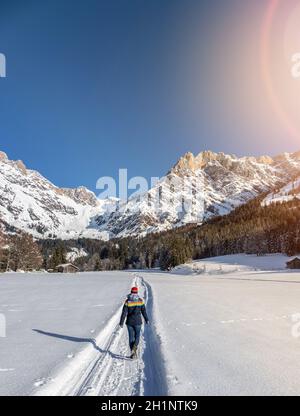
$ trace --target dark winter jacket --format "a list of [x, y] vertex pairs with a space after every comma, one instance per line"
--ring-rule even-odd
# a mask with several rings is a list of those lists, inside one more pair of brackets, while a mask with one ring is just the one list
[[131, 295], [128, 295], [123, 307], [122, 313], [120, 321], [120, 325], [123, 326], [126, 317], [127, 317], [126, 321], [126, 325], [134, 326], [137, 325], [142, 325], [142, 314], [147, 324], [149, 321], [144, 302], [138, 295], [129, 294]]

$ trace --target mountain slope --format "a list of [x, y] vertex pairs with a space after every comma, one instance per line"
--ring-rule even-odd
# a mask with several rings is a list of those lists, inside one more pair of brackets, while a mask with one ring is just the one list
[[210, 217], [227, 214], [235, 208], [260, 194], [288, 181], [293, 176], [300, 172], [300, 157], [299, 153], [281, 155], [273, 159], [267, 156], [257, 158], [251, 157], [240, 158], [222, 153], [215, 153], [207, 151], [195, 156], [191, 153], [185, 154], [169, 172], [166, 177], [162, 178], [153, 188], [141, 196], [130, 199], [126, 204], [120, 204], [117, 211], [112, 213], [105, 212], [96, 219], [99, 229], [108, 230], [115, 236], [143, 235], [152, 232], [161, 231], [191, 223], [201, 223]]
[[103, 237], [103, 233], [99, 233], [99, 231], [94, 229], [89, 229], [90, 218], [97, 213], [101, 212], [103, 203], [97, 199], [93, 193], [82, 187], [77, 189], [61, 189], [55, 186], [36, 171], [26, 169], [25, 165], [20, 161], [10, 161], [4, 152], [0, 152], [0, 218], [8, 226], [28, 232], [38, 238], [53, 237], [68, 239], [84, 236], [95, 238]]
[[287, 202], [292, 200], [296, 198], [296, 199], [300, 199], [300, 177], [297, 177], [296, 179], [287, 183], [287, 184], [280, 188], [275, 190], [267, 195], [264, 199], [262, 203], [262, 205], [268, 205], [272, 203], [278, 203]]

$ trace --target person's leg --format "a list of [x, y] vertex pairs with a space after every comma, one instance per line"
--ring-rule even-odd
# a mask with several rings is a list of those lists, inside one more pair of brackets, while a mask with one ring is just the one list
[[142, 325], [136, 325], [132, 327], [134, 332], [135, 341], [133, 346], [132, 349], [132, 353], [131, 358], [133, 359], [137, 357], [137, 351], [140, 338], [141, 326]]
[[128, 332], [129, 338], [129, 345], [131, 350], [132, 350], [135, 343], [135, 331], [133, 326], [127, 325]]
[[136, 347], [138, 346], [140, 339], [141, 327], [143, 326], [139, 325], [135, 325], [134, 327], [135, 337], [135, 343]]

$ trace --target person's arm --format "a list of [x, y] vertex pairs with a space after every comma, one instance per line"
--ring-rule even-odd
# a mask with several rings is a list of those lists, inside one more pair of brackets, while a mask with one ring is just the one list
[[125, 319], [127, 315], [128, 311], [127, 300], [124, 304], [121, 316], [120, 323], [121, 328], [124, 324]]
[[141, 308], [141, 311], [145, 321], [147, 324], [149, 323], [149, 319], [147, 314], [145, 304], [143, 304]]

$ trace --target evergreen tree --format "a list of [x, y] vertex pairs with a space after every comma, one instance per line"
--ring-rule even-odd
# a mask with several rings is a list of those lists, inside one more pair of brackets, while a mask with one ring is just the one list
[[54, 251], [53, 251], [48, 263], [48, 268], [53, 269], [55, 269], [58, 265], [63, 264], [64, 264], [67, 262], [66, 257], [66, 251], [65, 247], [61, 244], [58, 245], [58, 246], [54, 248]]

